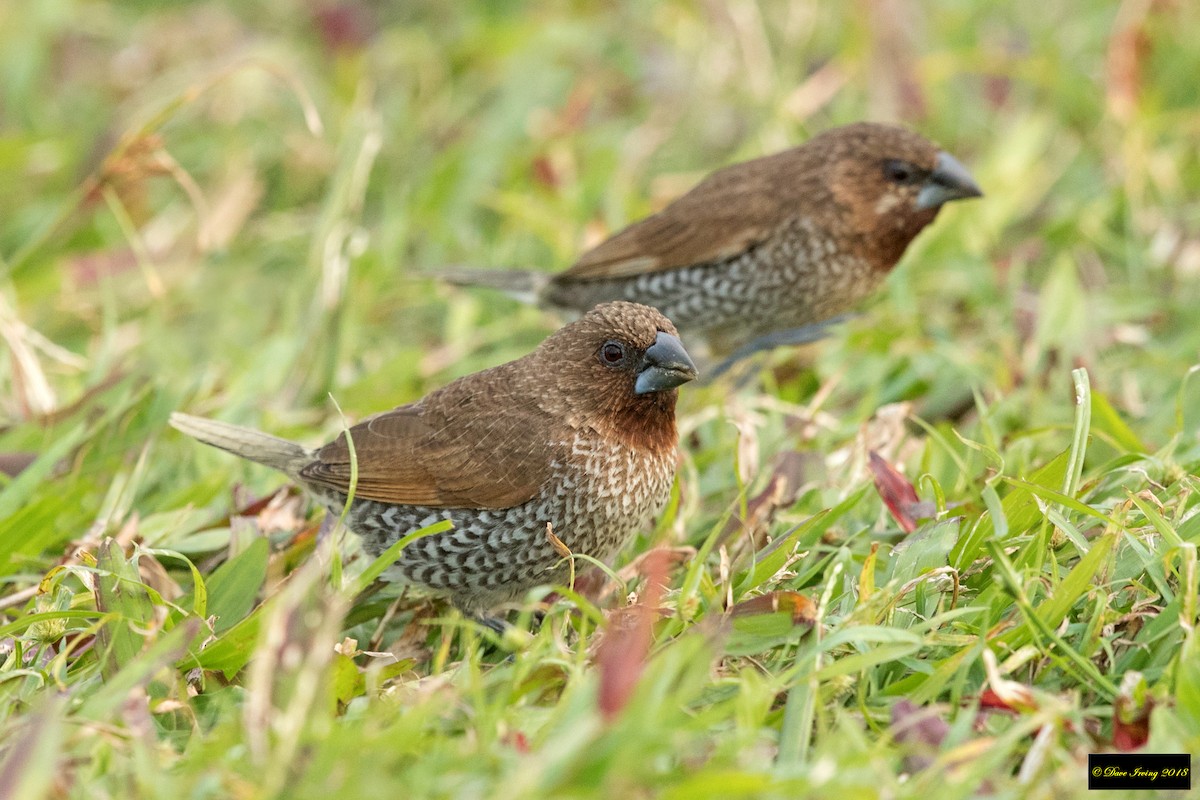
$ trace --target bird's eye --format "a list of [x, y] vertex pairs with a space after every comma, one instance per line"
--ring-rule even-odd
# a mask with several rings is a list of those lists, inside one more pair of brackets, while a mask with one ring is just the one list
[[891, 182], [899, 184], [905, 184], [911, 182], [916, 176], [916, 169], [911, 164], [898, 160], [889, 160], [884, 163], [884, 177]]
[[624, 347], [621, 343], [614, 341], [609, 341], [602, 346], [599, 352], [600, 359], [603, 363], [610, 366], [615, 366], [619, 365], [624, 361], [626, 352]]

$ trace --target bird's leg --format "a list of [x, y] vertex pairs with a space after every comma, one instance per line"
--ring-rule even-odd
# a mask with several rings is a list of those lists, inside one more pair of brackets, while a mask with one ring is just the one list
[[[468, 618], [491, 630], [502, 638], [517, 627], [502, 616], [492, 616], [482, 613], [464, 612]], [[531, 621], [534, 628], [539, 628], [543, 625], [548, 611], [544, 608], [536, 608], [531, 613]], [[518, 629], [523, 631], [524, 627]]]
[[499, 636], [503, 638], [507, 630], [513, 626], [504, 619], [499, 617], [488, 616], [483, 614], [473, 614], [469, 617], [476, 622], [491, 630]]
[[322, 520], [317, 531], [316, 539], [318, 543], [324, 542], [332, 533], [337, 523], [339, 516], [331, 511], [328, 511]]
[[708, 384], [714, 381], [737, 363], [755, 354], [782, 346], [793, 346], [815, 342], [829, 335], [828, 329], [857, 315], [852, 313], [844, 313], [819, 322], [792, 329], [772, 332], [753, 339], [740, 347], [700, 380], [700, 384]]

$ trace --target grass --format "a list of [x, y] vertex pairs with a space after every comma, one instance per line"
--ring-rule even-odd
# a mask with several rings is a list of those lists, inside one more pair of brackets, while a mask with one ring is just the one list
[[[1200, 538], [1200, 205], [1194, 4], [1182, 3], [747, 3], [348, 3], [323, 12], [291, 0], [247, 4], [0, 2], [0, 328], [9, 356], [0, 372], [0, 454], [31, 453], [37, 460], [0, 488], [0, 795], [15, 797], [961, 797], [1086, 796], [1086, 754], [1148, 738], [1142, 752], [1200, 751], [1197, 542]], [[562, 269], [586, 244], [665, 203], [713, 167], [781, 148], [829, 126], [866, 117], [898, 117], [970, 164], [988, 197], [946, 209], [860, 316], [817, 345], [760, 361], [749, 383], [684, 390], [680, 492], [658, 524], [625, 552], [601, 600], [568, 592], [501, 641], [443, 606], [392, 588], [360, 592], [374, 570], [348, 536], [318, 537], [319, 513], [275, 475], [184, 439], [165, 426], [172, 409], [212, 415], [317, 444], [353, 418], [414, 399], [456, 377], [528, 352], [556, 320], [487, 293], [452, 290], [424, 277], [443, 263]], [[654, 547], [673, 548], [674, 560], [636, 558]]]

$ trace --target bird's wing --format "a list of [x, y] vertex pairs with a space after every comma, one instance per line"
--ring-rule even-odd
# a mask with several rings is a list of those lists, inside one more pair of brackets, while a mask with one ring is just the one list
[[717, 171], [660, 212], [630, 226], [586, 253], [570, 268], [554, 279], [567, 282], [629, 277], [644, 273], [663, 271], [691, 265], [724, 261], [737, 256], [765, 240], [773, 233], [789, 210], [777, 194], [778, 176], [772, 175], [769, 168], [759, 168], [756, 161]]
[[[500, 409], [489, 414], [468, 407], [475, 403], [469, 394], [461, 399], [453, 415], [424, 403], [400, 407], [353, 426], [350, 431], [357, 468], [356, 497], [397, 504], [466, 508], [507, 508], [532, 500], [549, 476], [552, 458], [534, 436], [541, 428], [526, 409]], [[301, 477], [311, 483], [347, 493], [351, 480], [351, 451], [344, 434], [318, 451], [315, 460], [301, 471]]]

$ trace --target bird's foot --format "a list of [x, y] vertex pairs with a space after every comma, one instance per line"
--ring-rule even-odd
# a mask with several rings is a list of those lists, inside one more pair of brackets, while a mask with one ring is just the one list
[[737, 348], [733, 353], [702, 377], [700, 383], [709, 385], [735, 365], [755, 354], [783, 346], [796, 346], [814, 342], [829, 336], [829, 328], [857, 315], [853, 313], [844, 313], [819, 322], [792, 329], [771, 332], [758, 337]]
[[500, 617], [496, 617], [479, 614], [474, 614], [469, 617], [481, 625], [489, 629], [503, 639], [507, 631], [513, 627], [508, 621]]

